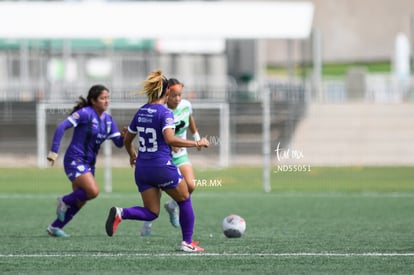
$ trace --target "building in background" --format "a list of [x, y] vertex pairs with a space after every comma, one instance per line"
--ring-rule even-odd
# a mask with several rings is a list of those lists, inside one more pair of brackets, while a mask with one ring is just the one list
[[[257, 156], [260, 163], [262, 154], [263, 110], [263, 95], [265, 90], [270, 90], [270, 130], [272, 149], [279, 144], [285, 149], [291, 146], [300, 146], [305, 155], [312, 152], [312, 162], [322, 164], [376, 164], [377, 154], [384, 143], [396, 153], [404, 149], [407, 143], [393, 141], [400, 140], [400, 134], [412, 138], [412, 132], [399, 132], [394, 129], [396, 122], [411, 116], [409, 109], [399, 108], [398, 104], [413, 103], [413, 81], [410, 74], [403, 80], [391, 72], [373, 73], [363, 67], [352, 68], [342, 77], [322, 77], [322, 67], [323, 63], [389, 61], [396, 55], [395, 37], [400, 33], [411, 41], [413, 5], [407, 0], [358, 1], [354, 0], [315, 0], [311, 1], [282, 1], [287, 5], [298, 3], [311, 3], [313, 8], [312, 33], [298, 39], [285, 34], [278, 37], [254, 38], [249, 37], [202, 39], [166, 39], [144, 37], [122, 38], [47, 38], [18, 39], [0, 38], [0, 87], [1, 125], [14, 126], [15, 131], [2, 131], [0, 138], [0, 153], [13, 153], [36, 154], [35, 104], [39, 101], [60, 102], [72, 102], [93, 83], [102, 82], [111, 88], [113, 100], [119, 102], [136, 102], [135, 92], [139, 81], [144, 78], [151, 69], [162, 67], [166, 75], [180, 78], [186, 85], [186, 96], [195, 102], [219, 102], [229, 104], [230, 112], [231, 153], [233, 163], [241, 160], [240, 156]], [[397, 136], [390, 136], [378, 143], [370, 142], [368, 157], [361, 160], [351, 148], [355, 141], [359, 139], [363, 154], [365, 138], [372, 134], [365, 135], [361, 128], [370, 129], [367, 125], [376, 127], [371, 130], [381, 136], [393, 131]], [[220, 118], [217, 112], [212, 110], [199, 110], [196, 114], [202, 128], [218, 140], [217, 122]], [[335, 134], [330, 139], [311, 136], [326, 131], [322, 136], [327, 137], [334, 125], [340, 128], [334, 131], [348, 138], [339, 143]], [[274, 32], [286, 31], [296, 24], [268, 24]], [[388, 158], [381, 158], [382, 164], [399, 163], [398, 155], [387, 153]], [[390, 108], [360, 108], [358, 104], [373, 104], [395, 104]], [[279, 66], [283, 73], [275, 75], [266, 75], [266, 66]], [[120, 110], [112, 110], [120, 120], [131, 115]], [[383, 124], [372, 124], [379, 116], [392, 117]], [[188, 24], [194, 23], [185, 12], [178, 17]], [[241, 28], [229, 18], [229, 22], [222, 26], [236, 29]], [[320, 119], [327, 119], [325, 124], [317, 124], [324, 130], [312, 131]], [[253, 22], [251, 17], [245, 16], [246, 29]], [[399, 161], [405, 164], [414, 163], [412, 157]], [[212, 12], [206, 22], [213, 24], [215, 19]], [[65, 115], [64, 113], [49, 116], [52, 120]], [[363, 120], [364, 111], [372, 115]], [[302, 67], [302, 73], [296, 74], [297, 67]], [[166, 23], [164, 28], [168, 31], [171, 24]], [[213, 156], [218, 150], [213, 148], [210, 152]], [[324, 154], [325, 158], [317, 158], [318, 153]], [[53, 2], [83, 2], [79, 1], [48, 1]], [[358, 115], [354, 117], [348, 115], [353, 111]], [[122, 1], [94, 1], [105, 3]], [[19, 130], [25, 125], [25, 134]], [[344, 108], [337, 109], [337, 104]]]

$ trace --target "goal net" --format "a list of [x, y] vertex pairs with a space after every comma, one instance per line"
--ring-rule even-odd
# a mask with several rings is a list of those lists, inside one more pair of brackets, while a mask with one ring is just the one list
[[[202, 163], [208, 163], [213, 166], [227, 167], [229, 164], [230, 149], [229, 142], [230, 138], [229, 125], [229, 107], [227, 103], [219, 102], [198, 102], [194, 101], [192, 103], [195, 120], [201, 135], [209, 140], [211, 145], [209, 149], [204, 151], [200, 154], [193, 154], [190, 156], [191, 160], [198, 160]], [[75, 103], [44, 102], [37, 104], [36, 124], [37, 130], [37, 163], [39, 168], [47, 168], [47, 162], [46, 158], [56, 126], [69, 115]], [[118, 158], [123, 160], [127, 159], [125, 150], [112, 150], [112, 143], [107, 141], [103, 145], [97, 164], [101, 163], [104, 168], [104, 184], [106, 192], [112, 192], [112, 167], [116, 166]], [[109, 112], [114, 118], [119, 129], [129, 124], [136, 111], [145, 102], [127, 103], [111, 102]], [[65, 133], [61, 143], [60, 152], [62, 156], [64, 151], [71, 139], [71, 134]], [[60, 162], [64, 158], [59, 158]]]

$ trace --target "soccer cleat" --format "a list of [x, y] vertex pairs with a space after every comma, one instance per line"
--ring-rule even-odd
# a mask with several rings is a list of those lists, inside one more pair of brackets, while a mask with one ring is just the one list
[[69, 235], [62, 230], [61, 228], [54, 227], [53, 228], [50, 224], [47, 229], [47, 232], [50, 236], [55, 237], [68, 237], [71, 235]]
[[108, 236], [113, 236], [113, 235], [116, 231], [119, 224], [122, 220], [121, 213], [122, 215], [122, 208], [116, 207], [112, 207], [109, 212], [109, 214], [106, 223], [106, 232]]
[[58, 218], [62, 223], [65, 219], [66, 214], [68, 207], [68, 205], [63, 201], [63, 197], [59, 197], [57, 200], [57, 206], [56, 213]]
[[181, 251], [193, 253], [194, 252], [203, 252], [204, 250], [203, 248], [198, 246], [196, 243], [197, 242], [192, 241], [190, 244], [184, 241], [182, 241], [180, 249]]
[[169, 205], [168, 201], [167, 203], [164, 204], [164, 206], [169, 215], [170, 222], [172, 225], [172, 226], [177, 228], [180, 227], [179, 219], [178, 208], [178, 207], [171, 208]]
[[197, 240], [198, 241], [193, 240], [192, 243], [193, 244], [197, 245], [201, 242]]
[[141, 236], [146, 237], [146, 236], [150, 236], [151, 235], [151, 231], [152, 223], [150, 222], [144, 222], [144, 223], [141, 229]]

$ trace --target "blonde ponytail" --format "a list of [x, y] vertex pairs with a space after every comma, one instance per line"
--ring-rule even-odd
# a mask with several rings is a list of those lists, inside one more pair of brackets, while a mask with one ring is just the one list
[[143, 87], [143, 89], [139, 92], [147, 95], [148, 101], [150, 103], [160, 98], [164, 95], [168, 85], [168, 79], [164, 76], [162, 74], [162, 70], [158, 69], [158, 70], [150, 72], [146, 80], [142, 83]]

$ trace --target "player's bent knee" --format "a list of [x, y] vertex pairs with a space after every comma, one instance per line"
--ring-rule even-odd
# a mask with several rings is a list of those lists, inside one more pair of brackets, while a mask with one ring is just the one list
[[188, 192], [184, 193], [186, 194], [181, 194], [175, 198], [173, 199], [177, 202], [182, 202], [188, 199], [190, 196]]
[[87, 194], [88, 200], [91, 200], [97, 197], [98, 197], [99, 193], [99, 190], [90, 190], [86, 192], [88, 193]]
[[192, 193], [195, 189], [195, 185], [188, 185], [188, 190], [191, 195]]

